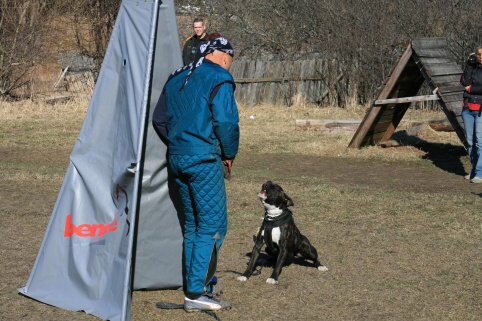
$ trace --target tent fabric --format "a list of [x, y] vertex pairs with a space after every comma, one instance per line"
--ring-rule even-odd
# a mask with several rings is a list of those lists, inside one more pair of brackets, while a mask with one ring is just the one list
[[[182, 285], [182, 233], [181, 229], [182, 219], [182, 208], [176, 186], [173, 180], [167, 178], [166, 146], [161, 141], [152, 125], [152, 115], [156, 106], [164, 85], [171, 72], [182, 66], [182, 58], [173, 1], [162, 1], [159, 12], [157, 33], [152, 78], [151, 77], [152, 88], [149, 105], [149, 119], [147, 125], [145, 156], [143, 163], [144, 171], [141, 193], [141, 198], [135, 264], [134, 289], [145, 289], [176, 288]], [[162, 232], [162, 239], [157, 235]], [[158, 269], [162, 267], [162, 274]], [[173, 209], [172, 205], [176, 205]]]
[[182, 236], [181, 225], [176, 208], [177, 196], [168, 179], [165, 156], [166, 147], [154, 133], [150, 118], [166, 79], [171, 71], [181, 66], [182, 62], [173, 1], [151, 1], [123, 0], [118, 15], [84, 122], [70, 157], [68, 168], [30, 276], [25, 287], [18, 289], [19, 293], [45, 303], [69, 310], [81, 310], [106, 320], [131, 320], [131, 290], [174, 288], [182, 286]]

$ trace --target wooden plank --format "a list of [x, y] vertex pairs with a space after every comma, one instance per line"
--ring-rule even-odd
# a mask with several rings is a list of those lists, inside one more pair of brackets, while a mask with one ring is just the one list
[[272, 78], [266, 77], [268, 78], [236, 78], [234, 79], [235, 83], [255, 83], [276, 82], [284, 82], [297, 81], [301, 82], [306, 81], [320, 81], [326, 79], [322, 77], [312, 77], [298, 78], [300, 77], [295, 78], [291, 77], [292, 78]]
[[[447, 106], [451, 105], [457, 108], [457, 107], [461, 106], [463, 102], [462, 101], [462, 97], [459, 98], [461, 99], [457, 99], [457, 97], [451, 97], [451, 99], [449, 100], [443, 100], [443, 104], [444, 102], [445, 106]], [[450, 107], [445, 107], [449, 110], [452, 110], [452, 108]]]
[[443, 101], [446, 103], [451, 102], [453, 101], [458, 102], [461, 104], [463, 100], [463, 93], [456, 93], [449, 95], [450, 94], [445, 94], [441, 96]]
[[379, 143], [380, 143], [381, 139], [383, 138], [384, 132], [380, 132], [382, 133], [377, 133], [372, 135], [368, 135], [363, 139], [364, 146], [369, 145], [375, 145]]
[[391, 117], [387, 117], [383, 119], [381, 119], [371, 128], [372, 130], [375, 129], [385, 128], [389, 126], [389, 124], [392, 122], [393, 116], [392, 114]]
[[[445, 58], [443, 59], [448, 61], [440, 62], [432, 62], [428, 60], [433, 60], [434, 58], [423, 58], [422, 57], [421, 62], [422, 64], [425, 69], [430, 69], [428, 70], [434, 71], [441, 68], [452, 68], [458, 72], [460, 74], [462, 74], [462, 70], [460, 66], [451, 59]], [[439, 59], [441, 58], [436, 58], [434, 59]]]
[[368, 131], [367, 136], [371, 136], [380, 135], [380, 137], [383, 137], [384, 133], [385, 134], [387, 127], [381, 127], [379, 128], [375, 128]]
[[438, 87], [439, 89], [439, 93], [442, 95], [448, 93], [458, 92], [462, 92], [464, 91], [464, 87], [462, 85], [458, 84], [457, 85], [445, 86]]
[[394, 111], [394, 107], [392, 106], [387, 107], [383, 112], [381, 112], [378, 119], [376, 120], [379, 122], [385, 122], [383, 121], [391, 120], [393, 117]]
[[460, 83], [460, 75], [436, 75], [431, 78], [432, 82], [436, 85], [436, 87], [448, 86]]
[[410, 44], [400, 58], [396, 65], [392, 71], [386, 84], [379, 94], [377, 98], [380, 99], [386, 99], [396, 83], [397, 83], [400, 76], [405, 69], [407, 64], [411, 59], [412, 50]]
[[386, 114], [382, 115], [382, 118], [381, 116], [377, 123], [392, 122], [393, 120], [393, 113], [388, 115]]
[[462, 101], [451, 101], [446, 103], [446, 107], [450, 110], [454, 111], [462, 108]]
[[346, 131], [355, 132], [361, 122], [360, 120], [333, 120], [325, 119], [327, 120], [315, 119], [295, 119], [295, 128], [301, 130], [305, 130], [309, 129], [329, 132], [336, 131]]
[[460, 129], [464, 132], [465, 132], [465, 128], [463, 120], [461, 116], [462, 115], [458, 116], [457, 115], [456, 119], [459, 125]]
[[362, 122], [359, 120], [330, 120], [332, 121], [326, 120], [325, 122], [325, 126], [328, 127], [334, 127], [353, 126], [351, 125], [360, 126], [358, 125]]
[[392, 120], [392, 121], [390, 125], [387, 129], [385, 134], [381, 140], [383, 142], [389, 140], [395, 131], [399, 124], [401, 120], [410, 106], [410, 104], [406, 104], [404, 105], [400, 105], [396, 106]]
[[460, 124], [460, 123], [457, 119], [456, 115], [450, 110], [447, 107], [443, 101], [440, 101], [440, 103], [441, 107], [448, 119], [452, 125], [456, 133], [460, 140], [467, 149], [467, 142], [465, 136], [465, 134], [463, 128]]
[[412, 47], [416, 50], [420, 48], [445, 48], [447, 47], [447, 43], [446, 38], [442, 37], [429, 37], [431, 38], [425, 37], [427, 38], [417, 38], [412, 40]]
[[239, 71], [238, 72], [240, 65], [239, 60], [235, 60], [235, 62], [234, 60], [231, 66], [230, 71], [230, 72], [234, 79], [235, 75], [237, 76]]
[[348, 147], [357, 148], [361, 147], [366, 145], [366, 137], [369, 130], [375, 120], [382, 111], [384, 107], [376, 106], [372, 106], [365, 116], [357, 130], [351, 140]]
[[72, 95], [64, 95], [62, 96], [52, 97], [45, 99], [45, 102], [50, 105], [61, 104], [65, 103], [73, 99], [74, 96]]
[[440, 99], [438, 95], [434, 94], [432, 95], [425, 95], [421, 96], [405, 97], [397, 98], [381, 100], [376, 100], [374, 104], [376, 105], [391, 104], [397, 104], [422, 101], [429, 101], [438, 100]]
[[451, 56], [450, 52], [446, 49], [429, 49], [421, 48], [416, 50], [417, 55], [421, 58], [425, 57], [436, 58], [444, 58], [449, 57]]
[[463, 108], [460, 103], [458, 106], [454, 107], [451, 108], [451, 111], [456, 115], [461, 115]]
[[448, 57], [424, 57], [423, 59], [423, 63], [426, 64], [437, 64], [450, 63], [454, 61], [452, 58]]
[[460, 107], [461, 109], [462, 107], [462, 103], [464, 102], [460, 101], [456, 102], [457, 101], [451, 101], [453, 102], [449, 102], [445, 104], [448, 109], [452, 109]]
[[438, 93], [442, 96], [445, 97], [455, 96], [458, 97], [462, 97], [464, 92], [463, 90], [458, 90], [460, 91], [455, 91], [442, 93]]
[[426, 69], [427, 74], [432, 78], [436, 76], [454, 75], [458, 75], [459, 80], [462, 73], [459, 68], [458, 66], [440, 66], [430, 69]]
[[[456, 82], [449, 82], [441, 83], [440, 86], [436, 86], [440, 89], [441, 88], [445, 88], [450, 87], [460, 87], [460, 85], [458, 81]], [[457, 90], [454, 88], [454, 92], [455, 91]], [[444, 92], [443, 89], [442, 89], [442, 93]]]

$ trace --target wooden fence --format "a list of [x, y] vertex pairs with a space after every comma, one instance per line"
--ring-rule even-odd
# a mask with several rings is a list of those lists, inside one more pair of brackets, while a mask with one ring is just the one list
[[[230, 70], [235, 80], [236, 86], [235, 96], [238, 102], [250, 106], [261, 104], [269, 104], [287, 106], [305, 104], [315, 104], [321, 106], [350, 106], [356, 104], [358, 71], [355, 64], [348, 68], [337, 60], [323, 58], [321, 54], [314, 54], [307, 58], [296, 57], [291, 60], [283, 60], [273, 56], [267, 56], [250, 60], [245, 58], [236, 58]], [[49, 82], [52, 89], [59, 95], [68, 95], [76, 99], [90, 99], [94, 86], [91, 62], [79, 55], [61, 56], [61, 68], [56, 80]]]
[[253, 105], [265, 103], [290, 106], [294, 104], [305, 103], [327, 106], [336, 106], [349, 104], [351, 97], [356, 96], [356, 88], [355, 84], [350, 83], [346, 68], [342, 68], [336, 60], [328, 60], [320, 56], [299, 60], [277, 60], [270, 57], [259, 58], [255, 60], [240, 59], [235, 60], [230, 70], [235, 80], [236, 86], [236, 99], [241, 103], [248, 105]]
[[93, 71], [95, 66], [92, 58], [88, 58], [77, 53], [67, 54], [60, 55], [61, 69], [60, 73], [54, 85], [54, 89], [62, 89], [69, 93], [73, 97], [78, 100], [90, 100], [92, 94], [95, 86], [94, 73]]

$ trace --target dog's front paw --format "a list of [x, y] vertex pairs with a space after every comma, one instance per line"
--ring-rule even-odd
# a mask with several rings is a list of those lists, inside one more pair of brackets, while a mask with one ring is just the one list
[[266, 281], [266, 283], [273, 284], [278, 284], [278, 281], [272, 278], [268, 278]]
[[320, 271], [328, 271], [329, 269], [325, 266], [321, 265], [316, 268]]
[[248, 278], [245, 276], [244, 276], [240, 275], [242, 276], [238, 276], [235, 278], [239, 281], [243, 281], [241, 282], [247, 281]]

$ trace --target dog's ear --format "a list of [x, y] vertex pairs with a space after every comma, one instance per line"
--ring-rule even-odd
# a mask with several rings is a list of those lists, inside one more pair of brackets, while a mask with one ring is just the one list
[[284, 202], [286, 203], [287, 207], [295, 205], [294, 204], [294, 203], [292, 199], [285, 193], [284, 194]]

